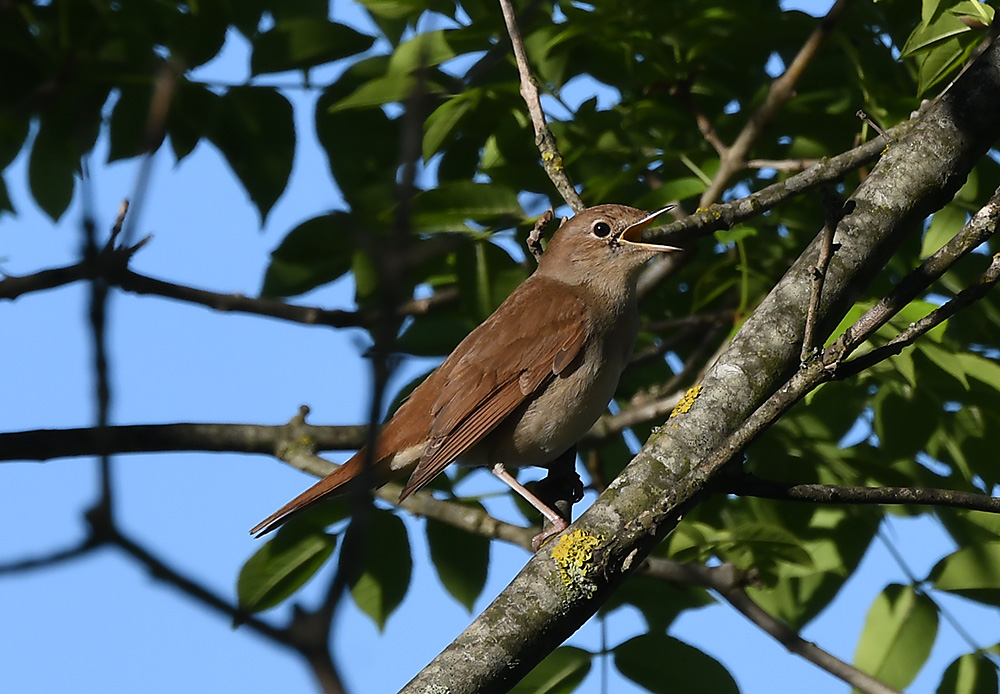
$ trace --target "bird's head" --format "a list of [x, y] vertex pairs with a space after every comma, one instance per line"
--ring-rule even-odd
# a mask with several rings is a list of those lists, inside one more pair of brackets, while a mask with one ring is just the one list
[[607, 204], [587, 208], [563, 223], [553, 236], [539, 262], [538, 272], [568, 284], [593, 286], [600, 285], [614, 293], [633, 289], [640, 270], [646, 262], [659, 253], [682, 250], [678, 247], [642, 242], [642, 234], [645, 228], [662, 214], [674, 206], [669, 206], [651, 213], [623, 205]]

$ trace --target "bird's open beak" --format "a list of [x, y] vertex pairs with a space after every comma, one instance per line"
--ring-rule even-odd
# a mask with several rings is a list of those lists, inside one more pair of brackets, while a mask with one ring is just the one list
[[662, 214], [672, 209], [676, 205], [669, 205], [649, 214], [639, 221], [626, 228], [621, 234], [620, 239], [628, 244], [641, 247], [648, 250], [662, 252], [684, 250], [678, 247], [652, 243], [646, 243], [642, 241], [642, 232], [649, 224]]

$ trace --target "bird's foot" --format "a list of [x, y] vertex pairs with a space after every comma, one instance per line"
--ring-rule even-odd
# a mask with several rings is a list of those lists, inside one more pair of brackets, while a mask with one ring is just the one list
[[546, 523], [542, 532], [533, 537], [531, 542], [533, 552], [537, 552], [545, 544], [568, 527], [568, 522], [560, 518], [560, 523]]

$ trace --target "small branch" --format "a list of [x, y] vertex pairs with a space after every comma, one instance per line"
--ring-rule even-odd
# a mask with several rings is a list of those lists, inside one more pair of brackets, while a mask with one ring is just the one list
[[805, 640], [796, 632], [761, 608], [745, 591], [748, 576], [729, 563], [713, 567], [690, 564], [680, 564], [657, 558], [648, 558], [641, 570], [645, 575], [687, 585], [698, 585], [714, 591], [753, 623], [784, 646], [790, 652], [798, 655], [866, 694], [899, 694], [898, 691], [830, 654], [813, 643]]
[[887, 142], [891, 142], [890, 138], [887, 137], [886, 132], [871, 119], [864, 110], [858, 110], [855, 115], [862, 120], [878, 133], [879, 136], [883, 137]]
[[960, 310], [984, 297], [1000, 280], [1000, 252], [993, 259], [987, 270], [974, 285], [960, 292], [956, 297], [918, 321], [911, 323], [909, 327], [884, 345], [836, 367], [836, 378], [843, 379], [854, 375], [890, 357], [898, 354], [918, 338], [950, 318]]
[[732, 176], [744, 167], [750, 150], [767, 127], [793, 95], [795, 84], [818, 53], [819, 49], [851, 0], [837, 0], [806, 41], [784, 73], [773, 81], [765, 100], [752, 115], [725, 155], [720, 158], [720, 167], [712, 182], [703, 194], [699, 206], [703, 207], [718, 201]]
[[828, 349], [824, 359], [829, 363], [841, 361], [852, 353], [880, 328], [963, 257], [979, 246], [996, 233], [1000, 217], [1000, 187], [990, 199], [970, 220], [961, 231], [940, 249], [923, 261], [921, 265], [896, 285], [893, 290], [870, 309], [841, 335]]
[[[886, 141], [879, 137], [833, 157], [826, 158], [810, 169], [768, 186], [746, 197], [728, 203], [712, 205], [678, 221], [649, 230], [648, 237], [654, 239], [669, 237], [707, 234], [719, 229], [728, 229], [743, 221], [760, 215], [787, 200], [826, 184], [840, 180], [846, 174], [877, 159], [885, 148]], [[913, 126], [913, 121], [904, 121], [890, 129], [889, 134], [897, 141]]]
[[843, 206], [839, 205], [834, 210], [835, 202], [831, 194], [824, 194], [823, 199], [826, 212], [826, 221], [821, 232], [822, 238], [818, 259], [815, 266], [811, 267], [811, 292], [804, 330], [804, 334], [800, 356], [800, 363], [804, 363], [815, 354], [817, 347], [815, 340], [816, 326], [822, 295], [823, 286], [829, 264], [835, 250], [834, 237], [837, 225], [843, 216]]
[[15, 574], [41, 569], [49, 568], [77, 558], [83, 556], [94, 549], [95, 545], [88, 538], [76, 545], [65, 549], [59, 550], [43, 555], [15, 561], [8, 564], [0, 564], [0, 575]]
[[[102, 276], [110, 283], [132, 293], [155, 295], [227, 312], [231, 311], [271, 317], [288, 321], [312, 325], [324, 325], [336, 328], [363, 327], [378, 320], [379, 310], [356, 311], [334, 310], [290, 304], [278, 300], [248, 297], [241, 294], [223, 294], [175, 284], [145, 276], [123, 268], [127, 261], [120, 256], [133, 249], [118, 249], [113, 251], [114, 261], [85, 261], [75, 265], [45, 270], [23, 277], [9, 276], [0, 281], [0, 299], [15, 299], [24, 294], [58, 287], [74, 282]], [[459, 294], [457, 288], [448, 287], [427, 298], [406, 300], [396, 310], [397, 317], [425, 315], [439, 306], [457, 302]], [[117, 270], [109, 271], [110, 263], [122, 264]]]
[[781, 160], [765, 159], [750, 159], [745, 164], [745, 168], [752, 169], [772, 169], [780, 172], [803, 171], [813, 167], [820, 163], [821, 159], [785, 159]]
[[537, 264], [544, 252], [541, 243], [546, 228], [555, 220], [554, 212], [550, 206], [539, 218], [534, 225], [526, 241], [526, 245], [534, 258]]
[[976, 493], [945, 489], [901, 487], [877, 487], [811, 484], [799, 484], [765, 480], [749, 474], [744, 474], [734, 478], [721, 480], [724, 485], [724, 493], [778, 500], [830, 504], [897, 505], [921, 505], [956, 508], [991, 513], [1000, 513], [1000, 498]]
[[526, 104], [534, 128], [536, 145], [540, 152], [544, 168], [549, 177], [565, 202], [576, 212], [584, 209], [585, 205], [565, 172], [563, 160], [559, 152], [555, 139], [547, 125], [536, 82], [531, 74], [523, 41], [510, 0], [500, 0], [500, 5], [511, 42], [519, 74], [520, 84], [520, 92]]

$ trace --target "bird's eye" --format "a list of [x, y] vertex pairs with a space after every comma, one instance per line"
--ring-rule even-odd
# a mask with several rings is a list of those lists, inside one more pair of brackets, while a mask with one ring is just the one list
[[602, 238], [608, 236], [611, 232], [611, 228], [609, 224], [603, 221], [597, 221], [593, 226], [592, 230], [595, 236]]

